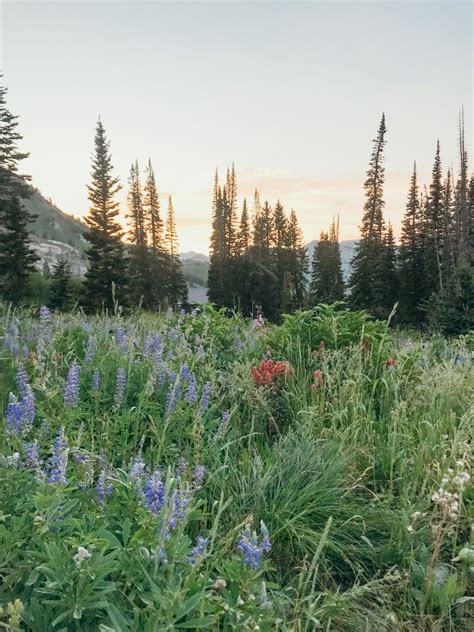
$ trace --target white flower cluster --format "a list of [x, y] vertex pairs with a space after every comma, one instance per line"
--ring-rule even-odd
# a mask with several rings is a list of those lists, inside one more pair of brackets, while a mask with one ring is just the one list
[[433, 493], [432, 500], [439, 508], [442, 512], [443, 518], [454, 523], [457, 520], [459, 512], [459, 494], [470, 480], [470, 475], [467, 469], [467, 465], [465, 459], [459, 459], [456, 463], [456, 469], [448, 468], [447, 472], [443, 478], [439, 489]]
[[79, 546], [76, 554], [73, 558], [77, 568], [80, 568], [83, 561], [87, 559], [91, 558], [91, 553], [85, 548], [81, 546]]
[[426, 512], [415, 511], [411, 516], [409, 526], [408, 524], [407, 529], [408, 533], [412, 534], [414, 532], [415, 528], [415, 523], [421, 518], [425, 516], [426, 516]]

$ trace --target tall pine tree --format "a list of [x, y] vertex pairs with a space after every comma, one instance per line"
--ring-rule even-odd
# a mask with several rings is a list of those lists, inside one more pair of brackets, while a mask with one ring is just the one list
[[361, 235], [352, 264], [353, 269], [350, 281], [352, 306], [358, 309], [368, 309], [375, 317], [386, 317], [387, 315], [381, 276], [383, 265], [385, 248], [384, 239], [384, 226], [383, 210], [385, 202], [383, 196], [385, 171], [383, 166], [386, 128], [384, 113], [378, 129], [377, 137], [373, 140], [374, 144], [366, 180], [364, 186], [366, 198], [360, 231]]
[[412, 173], [404, 217], [402, 224], [400, 252], [399, 258], [400, 278], [400, 313], [403, 321], [411, 324], [420, 325], [424, 318], [424, 314], [420, 309], [420, 302], [424, 294], [424, 225], [422, 205], [418, 189], [417, 171], [415, 161]]
[[24, 182], [28, 177], [18, 175], [18, 163], [29, 155], [19, 151], [18, 143], [22, 138], [17, 129], [18, 125], [18, 117], [13, 115], [8, 109], [6, 103], [7, 88], [0, 86], [0, 295], [7, 301], [17, 304], [23, 301], [27, 294], [30, 275], [38, 258], [32, 248], [29, 236], [28, 224], [36, 218], [22, 205], [20, 197], [29, 197], [30, 191]]
[[443, 284], [442, 271], [442, 256], [444, 225], [443, 192], [442, 169], [440, 151], [440, 145], [439, 140], [437, 142], [434, 163], [432, 173], [432, 181], [430, 185], [425, 207], [425, 250], [424, 248], [425, 289], [427, 296], [442, 289]]
[[146, 237], [148, 245], [148, 256], [150, 275], [148, 292], [147, 293], [149, 306], [153, 308], [157, 308], [165, 301], [166, 293], [167, 259], [163, 244], [163, 222], [161, 216], [161, 209], [158, 189], [151, 160], [149, 159], [146, 171], [146, 178], [143, 196], [144, 218]]
[[96, 129], [94, 150], [91, 175], [93, 180], [88, 187], [88, 196], [91, 206], [85, 220], [89, 229], [83, 235], [90, 245], [87, 251], [89, 266], [85, 276], [84, 304], [91, 312], [102, 308], [111, 309], [115, 308], [114, 300], [124, 306], [127, 300], [127, 264], [122, 239], [124, 232], [121, 225], [118, 221], [119, 207], [116, 196], [121, 188], [118, 178], [112, 175], [113, 169], [110, 151], [110, 145], [106, 138], [104, 126], [99, 118]]
[[128, 206], [128, 212], [127, 216], [130, 226], [129, 232], [131, 244], [130, 250], [129, 267], [130, 294], [135, 304], [141, 303], [144, 307], [149, 308], [153, 307], [153, 295], [151, 291], [152, 277], [151, 262], [147, 245], [147, 235], [145, 219], [145, 214], [138, 161], [134, 162], [131, 167], [129, 179], [129, 190], [127, 198]]
[[166, 282], [167, 297], [170, 305], [174, 306], [187, 303], [187, 288], [182, 269], [182, 265], [179, 256], [179, 246], [173, 204], [171, 196], [169, 196], [165, 232], [165, 250], [168, 257], [167, 277]]
[[320, 239], [316, 244], [313, 252], [311, 281], [310, 290], [310, 304], [313, 306], [319, 303], [324, 303], [329, 304], [338, 301], [344, 300], [344, 284], [342, 272], [342, 266], [339, 242], [339, 218], [336, 224], [334, 219], [328, 232], [321, 232]]

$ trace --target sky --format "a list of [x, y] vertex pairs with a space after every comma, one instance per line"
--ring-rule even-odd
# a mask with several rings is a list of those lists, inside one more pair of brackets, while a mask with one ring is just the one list
[[216, 167], [222, 176], [233, 161], [237, 172], [240, 202], [259, 188], [262, 200], [281, 200], [287, 210], [295, 208], [307, 241], [318, 237], [337, 212], [340, 216], [341, 239], [357, 238], [364, 199], [363, 184], [376, 131], [383, 111], [387, 120], [385, 213], [398, 234], [414, 159], [422, 182], [429, 183], [436, 142], [440, 140], [444, 170], [457, 166], [457, 130], [459, 109], [464, 106], [468, 152], [472, 156], [473, 6], [470, 2], [445, 1], [365, 2], [185, 2], [45, 1], [0, 0], [0, 59], [10, 110], [19, 116], [24, 149], [31, 153], [21, 170], [32, 175], [34, 185], [66, 212], [83, 217], [88, 212], [87, 186], [96, 120], [100, 114], [110, 141], [114, 168], [125, 188], [120, 195], [125, 213], [126, 187], [131, 162], [137, 159], [142, 168], [151, 157], [164, 209], [168, 194], [173, 196], [182, 251], [208, 252], [212, 185]]

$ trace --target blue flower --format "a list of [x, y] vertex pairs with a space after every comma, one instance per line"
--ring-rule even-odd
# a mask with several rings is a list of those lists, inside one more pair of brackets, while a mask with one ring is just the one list
[[87, 366], [93, 361], [97, 345], [97, 343], [94, 337], [90, 336], [88, 339], [86, 349], [86, 354], [84, 360], [84, 365]]
[[205, 476], [206, 472], [206, 468], [205, 467], [201, 465], [197, 465], [194, 469], [193, 474], [193, 485], [195, 489], [199, 489], [201, 488], [204, 481]]
[[115, 405], [118, 407], [123, 403], [124, 399], [127, 382], [127, 376], [125, 368], [118, 368], [117, 371], [116, 388], [114, 398]]
[[186, 383], [187, 382], [188, 384], [191, 377], [191, 373], [189, 368], [187, 364], [185, 363], [181, 365], [180, 373], [181, 379], [181, 380]]
[[194, 565], [198, 560], [203, 558], [206, 554], [206, 549], [209, 542], [209, 538], [200, 536], [197, 536], [196, 540], [196, 544], [191, 550], [191, 552], [187, 559], [187, 560], [190, 565]]
[[75, 407], [77, 405], [79, 398], [79, 367], [75, 360], [69, 368], [65, 387], [64, 396], [64, 402], [67, 406], [71, 407]]
[[163, 507], [165, 496], [165, 487], [162, 478], [162, 473], [160, 469], [157, 469], [145, 479], [142, 495], [144, 506], [154, 514], [159, 514]]
[[104, 505], [106, 501], [106, 498], [112, 494], [113, 488], [111, 483], [107, 483], [107, 476], [105, 470], [102, 470], [99, 475], [96, 487], [98, 498], [100, 503]]
[[26, 394], [28, 387], [28, 376], [26, 371], [23, 366], [20, 366], [17, 372], [16, 379], [20, 394], [22, 397]]
[[224, 435], [227, 429], [230, 419], [230, 412], [231, 411], [227, 410], [223, 413], [220, 424], [217, 430], [216, 435], [218, 437], [220, 437]]
[[146, 472], [146, 465], [142, 456], [136, 456], [132, 458], [129, 472], [129, 476], [131, 481], [137, 483], [141, 483], [141, 481]]
[[244, 530], [240, 535], [237, 546], [237, 552], [243, 555], [243, 562], [251, 569], [256, 570], [261, 566], [262, 552], [269, 552], [271, 549], [268, 530], [262, 520], [261, 525], [261, 540], [259, 541], [256, 531], [251, 531], [250, 526], [247, 524]]
[[188, 386], [186, 394], [186, 402], [191, 405], [194, 404], [198, 401], [198, 397], [197, 382], [194, 374], [191, 374], [188, 382]]
[[123, 326], [119, 326], [116, 331], [115, 339], [118, 347], [124, 354], [127, 350], [127, 346], [125, 330], [124, 330]]
[[95, 369], [93, 373], [91, 385], [91, 389], [94, 391], [98, 391], [100, 388], [101, 378], [100, 373], [98, 369]]
[[67, 439], [64, 434], [64, 429], [61, 428], [53, 446], [52, 455], [49, 461], [49, 470], [48, 483], [59, 483], [63, 485], [67, 485], [67, 479], [66, 475], [67, 473], [68, 455], [69, 451]]
[[39, 317], [42, 324], [48, 324], [51, 318], [51, 313], [47, 306], [41, 306], [39, 312]]
[[21, 403], [23, 409], [22, 414], [23, 416], [22, 421], [23, 425], [22, 432], [25, 433], [31, 430], [34, 421], [35, 413], [35, 396], [30, 386], [26, 385], [26, 390]]
[[9, 434], [24, 435], [30, 431], [35, 417], [35, 397], [31, 387], [27, 385], [24, 397], [19, 401], [16, 396], [10, 393], [6, 414], [6, 432]]
[[178, 462], [175, 469], [175, 475], [177, 480], [179, 481], [184, 478], [184, 476], [186, 472], [187, 467], [187, 463], [186, 459], [183, 458], [185, 457], [181, 457], [178, 461]]
[[207, 382], [208, 383], [205, 383], [202, 390], [200, 406], [202, 414], [206, 411], [209, 406], [211, 393], [211, 384]]
[[166, 415], [168, 418], [172, 414], [180, 398], [181, 394], [181, 385], [175, 373], [171, 373], [169, 377], [170, 381], [169, 389], [167, 394]]
[[43, 462], [40, 458], [39, 446], [36, 440], [33, 442], [28, 444], [24, 444], [25, 456], [25, 463], [27, 468], [34, 471], [36, 480], [40, 482], [44, 482], [45, 476], [41, 466]]
[[9, 434], [18, 434], [20, 430], [22, 422], [22, 406], [13, 393], [10, 393], [6, 413], [6, 432]]

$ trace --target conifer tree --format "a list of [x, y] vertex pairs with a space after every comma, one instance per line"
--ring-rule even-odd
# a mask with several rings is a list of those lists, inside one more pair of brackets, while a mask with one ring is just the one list
[[74, 283], [71, 272], [71, 267], [66, 259], [59, 259], [53, 269], [51, 280], [48, 305], [53, 309], [65, 312], [70, 310], [73, 306], [75, 301], [74, 290]]
[[305, 295], [306, 283], [306, 275], [308, 271], [308, 257], [304, 243], [303, 233], [299, 225], [295, 211], [291, 209], [288, 223], [287, 244], [289, 251], [289, 260], [287, 269], [290, 275], [294, 291], [294, 296], [293, 309], [297, 309], [303, 305]]
[[254, 197], [252, 211], [252, 240], [253, 246], [256, 246], [260, 239], [258, 235], [258, 232], [260, 228], [260, 221], [261, 207], [259, 191], [256, 188], [254, 192]]
[[442, 271], [442, 258], [444, 223], [443, 194], [442, 171], [440, 152], [440, 145], [438, 139], [437, 143], [432, 175], [432, 181], [429, 188], [429, 192], [425, 209], [425, 247], [424, 252], [425, 256], [424, 261], [425, 277], [424, 282], [426, 295], [428, 296], [432, 293], [442, 289], [443, 284]]
[[144, 307], [149, 308], [153, 307], [154, 299], [154, 294], [151, 290], [152, 280], [151, 260], [147, 246], [147, 234], [145, 220], [145, 214], [138, 161], [134, 162], [131, 167], [129, 179], [129, 189], [127, 198], [128, 206], [128, 219], [131, 227], [129, 232], [131, 244], [129, 264], [130, 294], [135, 304], [141, 303]]
[[251, 245], [251, 235], [249, 217], [248, 213], [247, 202], [244, 198], [242, 211], [239, 228], [239, 255], [243, 255], [247, 254]]
[[146, 171], [146, 180], [144, 188], [143, 202], [145, 230], [149, 247], [155, 250], [162, 250], [163, 242], [163, 223], [161, 216], [159, 194], [151, 161], [149, 159]]
[[454, 210], [453, 187], [453, 180], [451, 171], [449, 169], [443, 187], [443, 201], [442, 205], [443, 211], [443, 229], [441, 255], [441, 269], [443, 281], [443, 285], [450, 285], [453, 279], [455, 266], [455, 249]]
[[352, 263], [353, 270], [350, 281], [351, 291], [351, 304], [358, 309], [368, 309], [375, 317], [384, 317], [388, 315], [384, 304], [382, 284], [380, 273], [384, 256], [384, 222], [383, 215], [384, 201], [383, 197], [384, 179], [383, 153], [386, 142], [385, 137], [386, 132], [385, 115], [383, 114], [378, 130], [377, 138], [373, 141], [374, 145], [364, 187], [366, 199], [360, 230], [361, 234]]
[[144, 207], [143, 204], [138, 161], [136, 161], [131, 166], [129, 180], [129, 190], [127, 199], [128, 205], [128, 213], [127, 217], [131, 227], [129, 232], [131, 241], [134, 245], [144, 248], [147, 244], [147, 237], [145, 227]]
[[397, 250], [394, 237], [393, 228], [390, 221], [383, 236], [383, 243], [384, 247], [380, 271], [380, 303], [384, 313], [388, 316], [398, 302], [399, 292], [399, 278], [398, 273]]
[[254, 217], [254, 244], [255, 246], [264, 258], [268, 258], [269, 254], [274, 243], [274, 221], [272, 209], [268, 201], [265, 201], [264, 205], [260, 207]]
[[273, 212], [273, 241], [274, 249], [275, 271], [279, 281], [280, 287], [286, 289], [282, 290], [284, 297], [282, 300], [282, 311], [290, 311], [289, 300], [292, 289], [292, 278], [290, 273], [285, 285], [284, 281], [285, 273], [288, 272], [288, 268], [291, 263], [291, 251], [288, 247], [288, 223], [283, 206], [278, 199]]
[[237, 198], [237, 182], [234, 164], [232, 162], [232, 168], [227, 170], [226, 183], [224, 189], [225, 231], [226, 257], [229, 259], [238, 254], [237, 223], [237, 211], [238, 207]]
[[166, 288], [167, 260], [163, 244], [163, 222], [161, 216], [161, 211], [158, 188], [156, 182], [155, 176], [151, 161], [149, 159], [146, 171], [146, 178], [143, 196], [144, 219], [147, 245], [148, 243], [149, 288], [147, 294], [149, 307], [156, 308], [164, 301]]
[[212, 209], [212, 230], [210, 242], [210, 267], [208, 275], [208, 295], [210, 302], [220, 306], [225, 305], [225, 284], [224, 280], [225, 276], [225, 218], [223, 205], [222, 192], [219, 182], [217, 169], [216, 169], [214, 181]]
[[454, 212], [453, 222], [454, 228], [454, 236], [453, 243], [456, 263], [462, 264], [472, 258], [472, 250], [474, 247], [471, 237], [471, 221], [469, 203], [468, 157], [465, 143], [464, 112], [462, 109], [459, 118], [459, 167], [460, 165], [459, 175], [455, 189]]
[[335, 302], [344, 300], [344, 284], [342, 272], [341, 253], [340, 254], [338, 220], [337, 225], [334, 219], [328, 232], [321, 232], [320, 239], [316, 244], [313, 252], [311, 281], [309, 298], [311, 306], [320, 303], [330, 304]]
[[127, 294], [127, 266], [122, 239], [124, 232], [117, 218], [119, 211], [119, 205], [115, 196], [121, 188], [118, 178], [114, 177], [110, 151], [110, 145], [106, 138], [104, 126], [99, 118], [96, 129], [95, 144], [91, 173], [92, 181], [88, 187], [88, 197], [91, 205], [85, 221], [89, 229], [83, 235], [90, 245], [87, 251], [89, 266], [85, 276], [85, 286], [84, 303], [89, 310], [94, 311], [103, 308], [110, 309], [114, 308], [114, 300], [122, 305], [126, 304]]
[[18, 175], [18, 163], [29, 155], [21, 152], [18, 148], [18, 143], [22, 138], [17, 129], [18, 125], [18, 117], [13, 115], [8, 109], [6, 103], [7, 88], [0, 86], [0, 295], [7, 301], [17, 304], [24, 300], [27, 294], [29, 279], [38, 258], [31, 246], [28, 224], [36, 218], [22, 205], [20, 198], [29, 197], [30, 191], [24, 182], [30, 177]]
[[168, 197], [168, 209], [166, 221], [164, 246], [168, 258], [167, 281], [166, 285], [167, 293], [167, 297], [170, 305], [175, 306], [179, 304], [187, 303], [187, 288], [182, 269], [182, 265], [179, 256], [179, 246], [172, 197]]
[[424, 275], [423, 270], [424, 260], [423, 249], [424, 237], [423, 212], [418, 189], [417, 171], [415, 161], [412, 173], [404, 217], [402, 224], [400, 255], [400, 311], [402, 319], [407, 323], [420, 324], [424, 318], [424, 314], [420, 309], [420, 303], [424, 293]]

